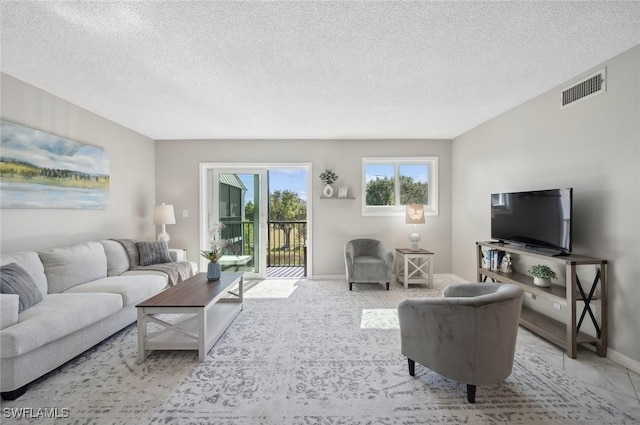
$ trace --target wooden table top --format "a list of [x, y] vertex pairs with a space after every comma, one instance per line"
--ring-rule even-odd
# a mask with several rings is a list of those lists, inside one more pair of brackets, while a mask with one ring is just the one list
[[244, 273], [225, 273], [221, 274], [220, 280], [210, 282], [207, 280], [206, 273], [199, 273], [174, 286], [167, 289], [136, 305], [136, 307], [204, 307], [239, 281]]
[[435, 253], [422, 249], [420, 249], [416, 251], [410, 250], [412, 249], [402, 248], [396, 248], [395, 250], [403, 254], [433, 254]]

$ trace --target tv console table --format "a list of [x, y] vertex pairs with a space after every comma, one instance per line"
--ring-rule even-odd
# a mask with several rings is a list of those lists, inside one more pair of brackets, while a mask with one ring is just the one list
[[[561, 322], [523, 305], [519, 324], [564, 349], [569, 357], [576, 358], [578, 344], [594, 344], [598, 356], [605, 357], [607, 350], [607, 261], [600, 259], [570, 254], [558, 256], [515, 245], [489, 241], [487, 242], [476, 242], [478, 282], [485, 282], [488, 278], [496, 282], [500, 282], [516, 284], [526, 292], [560, 305], [566, 308], [565, 321]], [[533, 277], [523, 273], [514, 272], [508, 273], [482, 268], [483, 248], [496, 250], [521, 256], [541, 259], [546, 262], [562, 264], [565, 269], [565, 286], [553, 284], [548, 288], [533, 285]], [[590, 287], [583, 286], [577, 274], [578, 267], [595, 267], [595, 277]], [[579, 330], [587, 315], [594, 327], [597, 335], [593, 336]], [[592, 308], [593, 305], [597, 306], [595, 314]], [[578, 318], [578, 307], [582, 308]], [[585, 304], [578, 304], [579, 300]]]

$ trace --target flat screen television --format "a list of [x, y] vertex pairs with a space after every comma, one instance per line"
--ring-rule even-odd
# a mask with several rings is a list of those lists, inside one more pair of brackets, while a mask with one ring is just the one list
[[562, 253], [570, 253], [572, 248], [572, 188], [555, 189], [502, 193], [495, 193], [491, 195], [491, 238], [503, 242], [514, 243], [536, 248], [543, 248], [558, 251]]

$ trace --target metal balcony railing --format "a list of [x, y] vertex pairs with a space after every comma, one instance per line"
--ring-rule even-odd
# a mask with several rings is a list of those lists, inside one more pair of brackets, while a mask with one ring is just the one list
[[[304, 267], [306, 276], [306, 249], [305, 245], [307, 228], [307, 221], [268, 221], [267, 244], [267, 267]], [[243, 221], [223, 220], [226, 227], [221, 231], [221, 238], [232, 241], [234, 247], [228, 250], [228, 254], [247, 255], [254, 256], [254, 223], [250, 221]]]

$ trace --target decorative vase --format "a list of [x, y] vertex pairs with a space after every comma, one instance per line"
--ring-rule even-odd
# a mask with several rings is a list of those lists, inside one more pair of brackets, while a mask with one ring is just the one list
[[549, 278], [542, 278], [534, 277], [534, 282], [533, 280], [534, 285], [541, 287], [550, 287], [551, 285], [551, 279]]
[[324, 197], [332, 197], [333, 195], [333, 189], [331, 185], [328, 184], [324, 186], [323, 193]]
[[221, 272], [220, 265], [217, 261], [211, 261], [213, 262], [209, 262], [207, 270], [207, 280], [210, 281], [214, 281], [219, 280], [221, 276]]

